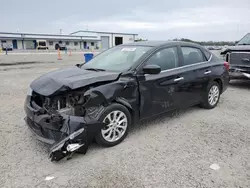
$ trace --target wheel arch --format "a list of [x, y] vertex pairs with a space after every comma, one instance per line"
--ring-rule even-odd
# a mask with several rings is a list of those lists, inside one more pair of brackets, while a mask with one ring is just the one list
[[222, 93], [223, 89], [223, 83], [221, 79], [219, 78], [214, 79], [213, 81], [218, 83], [220, 87], [220, 95]]
[[112, 103], [117, 103], [122, 105], [126, 107], [130, 113], [132, 122], [132, 126], [135, 122], [136, 120], [136, 115], [135, 111], [129, 102], [125, 101], [127, 100], [121, 97], [119, 97], [115, 99]]

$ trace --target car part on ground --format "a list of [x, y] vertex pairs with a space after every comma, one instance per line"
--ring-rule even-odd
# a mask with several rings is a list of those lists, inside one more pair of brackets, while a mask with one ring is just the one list
[[89, 145], [95, 137], [98, 144], [108, 147], [114, 146], [123, 141], [127, 134], [131, 125], [141, 120], [179, 108], [187, 107], [202, 103], [207, 108], [213, 108], [217, 105], [220, 96], [227, 88], [229, 80], [228, 65], [204, 48], [196, 44], [181, 42], [139, 42], [131, 44], [120, 45], [103, 52], [97, 55], [86, 64], [79, 65], [71, 68], [62, 69], [51, 72], [44, 75], [32, 82], [25, 102], [26, 122], [31, 131], [42, 141], [53, 145], [50, 150], [50, 159], [57, 161], [76, 152], [86, 153]]

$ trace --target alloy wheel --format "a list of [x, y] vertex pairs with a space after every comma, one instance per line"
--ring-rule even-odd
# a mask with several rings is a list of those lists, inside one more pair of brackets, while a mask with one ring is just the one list
[[122, 137], [125, 133], [128, 126], [128, 120], [126, 114], [121, 111], [117, 110], [111, 112], [104, 118], [103, 122], [107, 124], [101, 131], [102, 137], [108, 142], [114, 142], [122, 138]]
[[213, 106], [218, 102], [219, 96], [219, 90], [218, 86], [214, 85], [210, 88], [208, 96], [208, 101], [211, 106]]

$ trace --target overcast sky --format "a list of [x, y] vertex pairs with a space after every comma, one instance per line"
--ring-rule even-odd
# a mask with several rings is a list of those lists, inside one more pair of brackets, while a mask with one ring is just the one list
[[5, 32], [25, 32], [48, 33], [54, 33], [59, 34], [61, 28], [63, 34], [68, 34], [75, 31], [88, 29], [100, 31], [123, 32], [138, 33], [140, 37], [146, 38], [150, 40], [164, 40], [176, 38], [189, 38], [195, 40], [238, 40], [244, 35], [250, 31], [250, 0], [184, 0], [180, 1], [156, 0], [95, 0], [91, 1], [83, 0], [10, 0], [0, 0], [1, 13], [0, 26], [0, 31]]

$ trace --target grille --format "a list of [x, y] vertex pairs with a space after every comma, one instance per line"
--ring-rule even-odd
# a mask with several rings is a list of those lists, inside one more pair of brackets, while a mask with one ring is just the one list
[[236, 65], [249, 66], [250, 68], [250, 52], [234, 52], [236, 53], [231, 53], [229, 57], [229, 63], [232, 65]]

